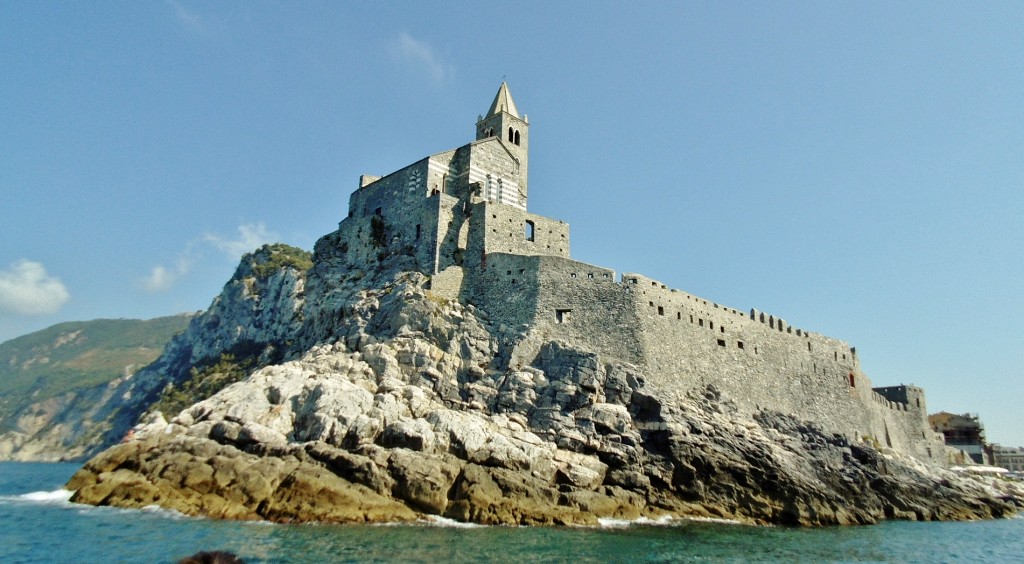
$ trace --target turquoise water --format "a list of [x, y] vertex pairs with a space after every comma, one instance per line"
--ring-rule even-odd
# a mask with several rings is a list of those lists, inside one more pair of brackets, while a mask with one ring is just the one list
[[78, 467], [68, 464], [0, 463], [0, 562], [172, 562], [200, 550], [229, 550], [252, 562], [669, 562], [830, 561], [853, 562], [1024, 562], [1024, 519], [960, 523], [888, 523], [871, 527], [811, 529], [766, 528], [714, 523], [691, 522], [586, 528], [525, 528], [453, 526], [449, 523], [426, 523], [416, 526], [267, 525], [187, 518], [159, 510], [125, 510], [69, 504], [59, 488]]

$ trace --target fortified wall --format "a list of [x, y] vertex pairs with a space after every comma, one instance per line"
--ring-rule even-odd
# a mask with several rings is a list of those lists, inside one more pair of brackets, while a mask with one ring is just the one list
[[662, 389], [681, 392], [714, 383], [747, 412], [769, 409], [793, 414], [856, 441], [862, 440], [941, 463], [943, 442], [929, 428], [923, 389], [912, 386], [875, 388], [861, 370], [856, 350], [845, 342], [795, 327], [781, 317], [754, 309], [738, 310], [673, 288], [638, 274], [622, 273], [570, 259], [568, 224], [527, 212], [528, 119], [520, 116], [504, 82], [487, 114], [477, 120], [477, 140], [462, 147], [433, 155], [383, 177], [364, 175], [350, 199], [349, 212], [336, 231], [318, 242], [353, 264], [368, 265], [396, 252], [414, 257], [422, 272], [431, 275], [432, 292], [475, 305], [521, 338], [507, 360], [512, 367], [534, 363], [541, 343], [557, 340], [637, 365]]

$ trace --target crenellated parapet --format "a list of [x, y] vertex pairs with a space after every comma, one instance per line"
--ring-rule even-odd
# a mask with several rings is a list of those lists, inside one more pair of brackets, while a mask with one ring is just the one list
[[422, 272], [432, 277], [432, 292], [480, 308], [509, 343], [502, 360], [512, 369], [534, 363], [544, 343], [558, 341], [638, 366], [660, 388], [681, 393], [713, 383], [749, 413], [768, 410], [798, 415], [855, 441], [866, 440], [925, 458], [939, 457], [940, 450], [928, 430], [923, 390], [912, 386], [875, 388], [861, 369], [856, 349], [845, 342], [798, 327], [777, 314], [726, 306], [632, 272], [619, 276], [612, 270], [571, 259], [569, 224], [527, 211], [528, 121], [520, 115], [504, 83], [487, 115], [479, 118], [474, 142], [433, 155], [385, 176], [362, 176], [338, 231], [318, 242], [318, 252], [328, 252], [360, 268], [369, 268], [390, 255], [409, 255]]

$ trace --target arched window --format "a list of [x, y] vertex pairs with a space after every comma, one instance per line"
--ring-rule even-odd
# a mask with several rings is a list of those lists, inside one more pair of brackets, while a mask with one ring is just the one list
[[520, 132], [517, 130], [514, 135], [514, 144], [518, 146], [519, 144], [520, 146]]
[[508, 141], [510, 142], [514, 142], [514, 133], [513, 128], [509, 127], [508, 134]]

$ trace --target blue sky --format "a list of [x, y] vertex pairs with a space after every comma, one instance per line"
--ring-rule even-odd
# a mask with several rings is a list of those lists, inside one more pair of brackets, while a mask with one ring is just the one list
[[931, 411], [980, 412], [992, 441], [1022, 446], [1024, 217], [1024, 3], [758, 2], [700, 3], [478, 3], [166, 2], [3, 2], [0, 11], [0, 342], [61, 321], [113, 317], [144, 318], [206, 308], [244, 253], [264, 242], [281, 241], [308, 249], [341, 220], [360, 173], [385, 174], [430, 154], [466, 143], [503, 78], [531, 124], [530, 210], [571, 223], [573, 257], [617, 270], [638, 272], [737, 309], [758, 308], [805, 329], [844, 339], [854, 346], [875, 385], [912, 383], [926, 387]]

